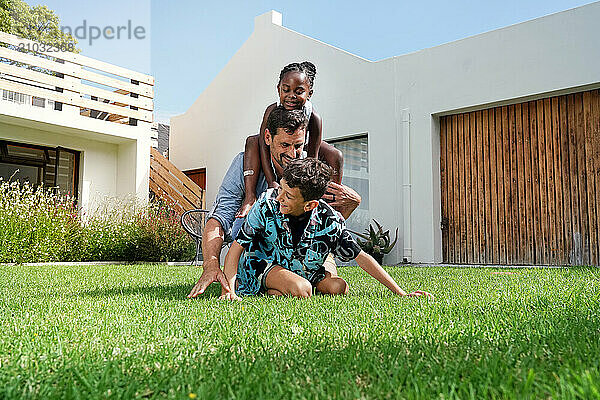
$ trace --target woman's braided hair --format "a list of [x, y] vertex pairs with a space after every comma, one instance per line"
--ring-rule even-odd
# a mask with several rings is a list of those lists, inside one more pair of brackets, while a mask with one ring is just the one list
[[286, 73], [291, 72], [299, 72], [304, 73], [307, 77], [310, 89], [312, 89], [314, 81], [316, 74], [316, 68], [314, 64], [308, 61], [305, 61], [301, 63], [292, 63], [287, 65], [281, 70], [279, 78], [279, 83], [281, 82]]

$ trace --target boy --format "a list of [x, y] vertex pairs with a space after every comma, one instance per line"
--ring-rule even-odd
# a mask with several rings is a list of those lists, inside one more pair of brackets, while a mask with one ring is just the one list
[[311, 297], [314, 287], [318, 293], [335, 295], [347, 294], [348, 284], [341, 278], [325, 271], [323, 264], [328, 254], [332, 252], [344, 261], [355, 259], [360, 267], [396, 294], [403, 296], [432, 296], [424, 291], [416, 291], [409, 294], [403, 291], [382, 267], [370, 256], [363, 252], [345, 228], [344, 218], [321, 199], [326, 190], [331, 176], [331, 167], [313, 158], [294, 160], [285, 167], [278, 191], [270, 189], [265, 192], [251, 209], [241, 230], [226, 256], [224, 271], [230, 290], [223, 289], [221, 298], [230, 300], [239, 299], [238, 295], [255, 295], [261, 293], [273, 295], [289, 295], [297, 297]]

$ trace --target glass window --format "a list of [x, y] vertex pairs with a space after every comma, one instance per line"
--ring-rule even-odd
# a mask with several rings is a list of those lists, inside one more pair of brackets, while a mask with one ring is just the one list
[[45, 187], [52, 188], [62, 194], [68, 194], [76, 197], [78, 189], [79, 157], [79, 152], [62, 148], [51, 148], [40, 146], [0, 141], [0, 176], [5, 181], [11, 180], [23, 182], [27, 181], [35, 186], [43, 183]]
[[57, 186], [62, 194], [74, 195], [76, 191], [75, 184], [76, 157], [74, 153], [61, 149], [58, 151], [59, 157], [58, 167], [56, 169], [57, 173], [55, 186]]
[[39, 185], [41, 178], [42, 169], [40, 167], [17, 164], [12, 163], [8, 163], [0, 161], [0, 176], [6, 181], [10, 180], [13, 181], [18, 181], [22, 183], [28, 182], [34, 185]]
[[7, 156], [13, 158], [20, 158], [33, 161], [46, 162], [46, 154], [44, 149], [40, 148], [35, 148], [24, 145], [8, 144], [6, 146], [7, 152]]
[[362, 199], [360, 206], [355, 210], [346, 222], [348, 228], [361, 233], [367, 228], [370, 221], [369, 204], [369, 171], [368, 148], [368, 135], [348, 139], [334, 140], [328, 142], [343, 153], [344, 161], [342, 183], [352, 188], [359, 193]]
[[19, 104], [30, 104], [31, 99], [29, 95], [7, 90], [4, 89], [2, 93], [2, 98], [3, 100], [13, 102]]

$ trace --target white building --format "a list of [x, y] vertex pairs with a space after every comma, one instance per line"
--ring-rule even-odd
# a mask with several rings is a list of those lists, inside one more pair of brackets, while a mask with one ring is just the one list
[[69, 52], [17, 51], [19, 47], [34, 50], [42, 49], [40, 44], [0, 32], [0, 42], [10, 45], [0, 49], [0, 85], [0, 175], [5, 181], [11, 178], [57, 188], [62, 192], [76, 196], [81, 209], [92, 213], [105, 197], [126, 197], [135, 194], [142, 202], [148, 199], [148, 178], [150, 158], [150, 133], [152, 118], [154, 77]]
[[[525, 105], [542, 107], [572, 103], [572, 93], [595, 104], [600, 80], [600, 2], [591, 4], [413, 53], [372, 62], [283, 27], [281, 14], [272, 11], [255, 18], [254, 32], [186, 113], [171, 119], [170, 159], [182, 170], [206, 168], [207, 205], [213, 201], [222, 178], [233, 156], [243, 149], [245, 137], [257, 132], [265, 107], [276, 100], [276, 85], [280, 68], [291, 62], [310, 60], [318, 67], [312, 101], [324, 120], [323, 138], [345, 148], [345, 175], [363, 196], [363, 219], [375, 218], [388, 228], [400, 227], [399, 243], [385, 262], [524, 263], [597, 263], [600, 258], [596, 228], [592, 223], [596, 203], [588, 201], [589, 211], [572, 207], [579, 196], [569, 197], [570, 223], [577, 232], [559, 228], [555, 210], [566, 219], [566, 213], [559, 209], [568, 187], [560, 194], [561, 202], [548, 203], [548, 198], [559, 199], [550, 186], [560, 175], [548, 175], [531, 162], [531, 134], [527, 131], [527, 158], [523, 154], [521, 130], [515, 140], [515, 161], [511, 164], [509, 127], [522, 127]], [[464, 136], [457, 136], [456, 121], [468, 121], [473, 120], [473, 147], [465, 149]], [[490, 139], [502, 138], [502, 115], [512, 118], [505, 126], [506, 145], [494, 147], [494, 158], [490, 157]], [[592, 128], [600, 109], [589, 106]], [[494, 124], [486, 119], [498, 115], [497, 131], [487, 134]], [[458, 160], [454, 175], [448, 177], [449, 165]], [[537, 161], [547, 153], [540, 147], [535, 153]], [[515, 167], [514, 188], [510, 177], [510, 164]], [[531, 179], [538, 184], [538, 174], [544, 187], [531, 187]], [[507, 150], [504, 165], [496, 156]], [[557, 165], [561, 165], [560, 147], [556, 147]], [[465, 158], [471, 158], [473, 168], [465, 168]], [[519, 124], [515, 124], [514, 109], [519, 110]], [[506, 191], [498, 190], [506, 177]], [[460, 208], [467, 200], [472, 207]], [[539, 126], [533, 134], [544, 132]], [[474, 186], [465, 186], [471, 178]], [[547, 110], [549, 120], [554, 114]]]

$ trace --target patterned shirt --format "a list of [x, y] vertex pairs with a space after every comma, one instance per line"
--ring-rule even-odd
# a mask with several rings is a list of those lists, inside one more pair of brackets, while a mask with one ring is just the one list
[[343, 261], [349, 261], [357, 257], [361, 249], [346, 229], [343, 217], [328, 204], [320, 199], [318, 206], [312, 210], [309, 221], [297, 246], [293, 245], [291, 231], [289, 227], [289, 218], [280, 212], [279, 203], [276, 199], [278, 192], [274, 189], [268, 189], [251, 208], [236, 240], [245, 250], [240, 258], [237, 277], [238, 285], [236, 291], [238, 295], [256, 295], [261, 289], [260, 276], [268, 265], [278, 265], [307, 279], [314, 285], [324, 278], [325, 272], [323, 264], [330, 251]]

